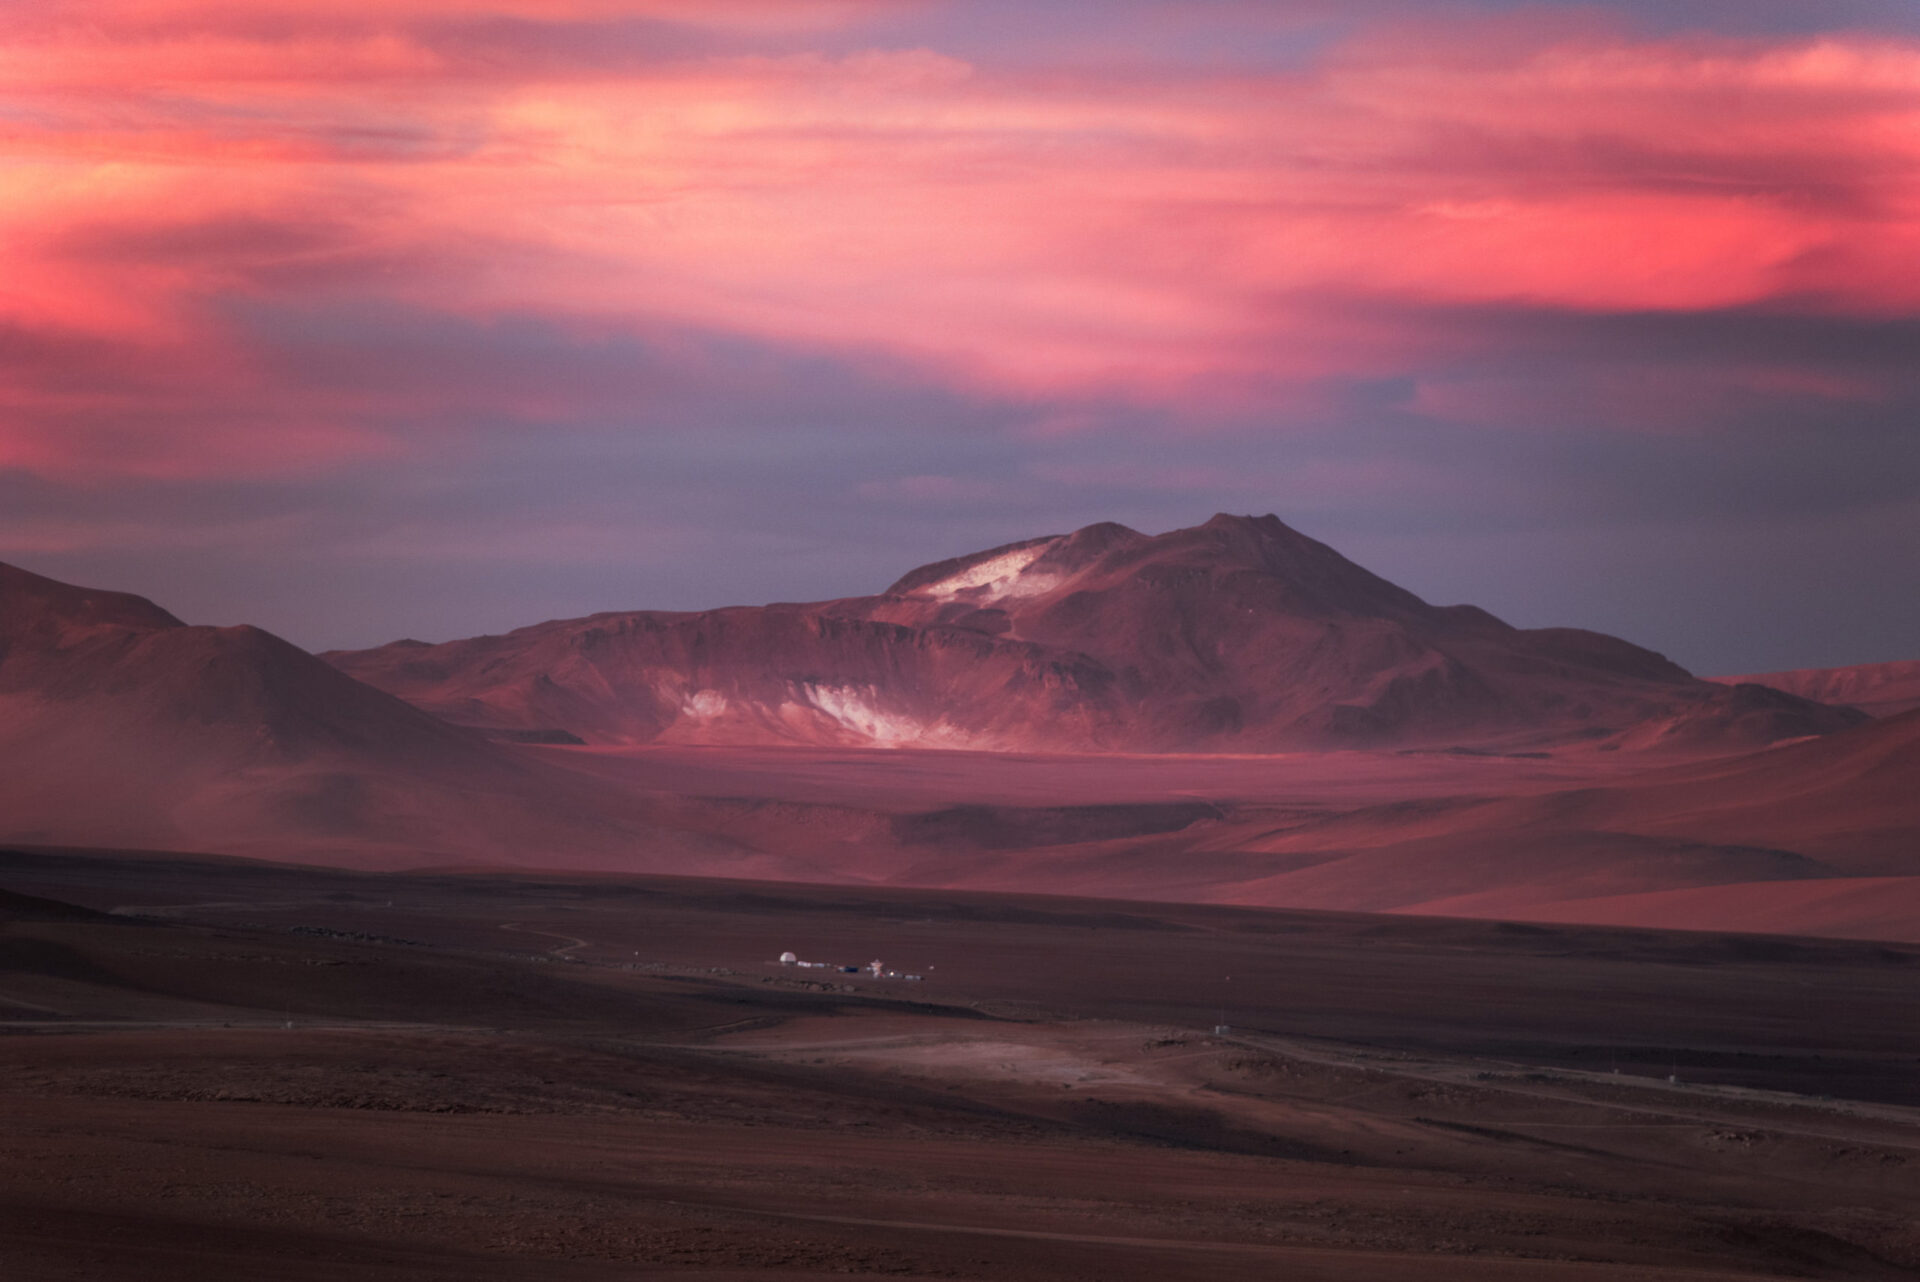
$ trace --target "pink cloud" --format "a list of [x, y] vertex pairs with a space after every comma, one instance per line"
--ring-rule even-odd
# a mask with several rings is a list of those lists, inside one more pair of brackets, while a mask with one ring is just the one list
[[[927, 377], [1010, 397], [1096, 396], [1190, 406], [1256, 396], [1299, 409], [1326, 378], [1377, 376], [1450, 339], [1392, 323], [1335, 322], [1323, 299], [1435, 307], [1517, 305], [1585, 311], [1681, 311], [1767, 304], [1866, 314], [1920, 307], [1920, 45], [1864, 36], [1767, 42], [1637, 41], [1595, 30], [1480, 24], [1462, 36], [1405, 28], [1374, 31], [1303, 71], [1007, 72], [926, 49], [557, 65], [548, 57], [480, 63], [437, 37], [434, 21], [475, 11], [453, 0], [400, 0], [357, 27], [317, 0], [222, 6], [183, 0], [112, 0], [110, 23], [37, 25], [0, 55], [0, 115], [17, 168], [0, 200], [0, 228], [14, 261], [0, 289], [0, 325], [117, 355], [98, 364], [101, 399], [167, 405], [137, 446], [72, 429], [76, 410], [57, 366], [8, 374], [0, 457], [24, 468], [311, 466], [376, 450], [383, 424], [463, 397], [424, 383], [323, 396], [275, 379], [225, 305], [241, 299], [300, 304], [346, 295], [476, 320], [523, 314], [586, 327], [700, 327], [920, 369]], [[482, 11], [557, 22], [638, 16], [756, 31], [845, 25], [890, 6], [745, 0], [724, 4], [501, 1]], [[1441, 416], [1511, 416], [1516, 391], [1427, 384], [1416, 407]], [[196, 402], [256, 425], [210, 451], [222, 428], [185, 428]], [[564, 416], [567, 392], [528, 386], [508, 407]]]
[[327, 25], [389, 25], [434, 19], [506, 16], [556, 22], [634, 18], [656, 19], [692, 26], [759, 31], [814, 31], [844, 26], [875, 14], [912, 8], [916, 0], [477, 0], [383, 0], [376, 8], [360, 8], [334, 0], [48, 0], [49, 16], [79, 17], [122, 24], [163, 24], [217, 27], [256, 24], [264, 20], [300, 19]]

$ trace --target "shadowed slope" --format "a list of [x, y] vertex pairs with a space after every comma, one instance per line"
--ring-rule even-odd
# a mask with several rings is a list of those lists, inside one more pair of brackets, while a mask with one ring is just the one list
[[0, 567], [0, 827], [0, 839], [67, 844], [115, 844], [313, 857], [346, 862], [510, 859], [527, 864], [620, 862], [637, 867], [696, 848], [726, 853], [726, 844], [661, 832], [637, 798], [512, 754], [356, 680], [256, 627], [190, 627], [142, 598], [71, 587], [10, 567]]

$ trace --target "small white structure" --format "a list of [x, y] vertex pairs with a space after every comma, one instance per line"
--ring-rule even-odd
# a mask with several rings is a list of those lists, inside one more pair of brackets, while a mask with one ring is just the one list
[[791, 951], [785, 951], [780, 955], [779, 960], [780, 964], [784, 966], [791, 966], [797, 963], [798, 959], [797, 954]]
[[883, 977], [885, 973], [882, 961], [877, 958], [869, 963], [868, 968], [872, 976], [877, 978]]

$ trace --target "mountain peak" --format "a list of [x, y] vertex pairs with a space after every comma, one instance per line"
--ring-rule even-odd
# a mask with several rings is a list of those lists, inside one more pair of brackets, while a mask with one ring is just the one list
[[1271, 513], [1261, 516], [1250, 514], [1243, 515], [1221, 512], [1214, 515], [1199, 528], [1208, 529], [1253, 531], [1270, 536], [1280, 534], [1298, 535]]
[[1148, 537], [1128, 526], [1115, 522], [1099, 522], [1081, 528], [1073, 532], [1067, 539], [1082, 545], [1091, 547], [1096, 545], [1106, 548], [1132, 541], [1138, 541]]
[[1273, 514], [1257, 516], [1220, 513], [1189, 531], [1173, 531], [1168, 537], [1185, 534], [1205, 535], [1224, 546], [1238, 550], [1261, 548], [1262, 556], [1271, 556], [1274, 548], [1310, 550], [1338, 555], [1329, 547], [1288, 526]]

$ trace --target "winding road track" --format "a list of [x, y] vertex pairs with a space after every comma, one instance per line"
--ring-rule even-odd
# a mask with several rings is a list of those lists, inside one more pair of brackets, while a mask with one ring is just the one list
[[588, 946], [590, 941], [561, 933], [530, 926], [519, 922], [500, 923], [500, 929], [514, 932], [540, 935], [566, 942], [547, 950], [552, 956], [567, 956], [577, 950]]

